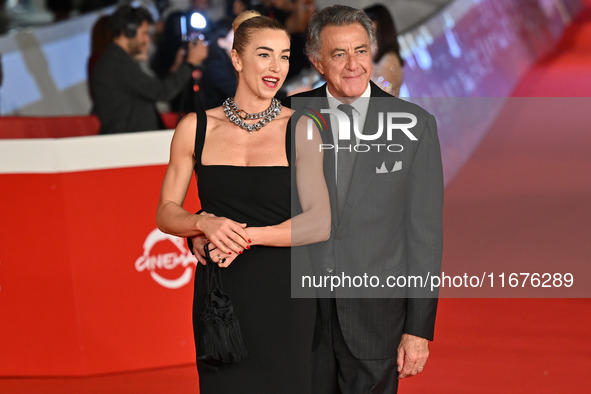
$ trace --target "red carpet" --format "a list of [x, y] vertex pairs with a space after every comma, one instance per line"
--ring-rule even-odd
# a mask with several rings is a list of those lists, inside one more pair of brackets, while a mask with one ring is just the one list
[[[588, 225], [591, 221], [591, 165], [589, 124], [591, 119], [584, 117], [585, 127], [568, 127], [582, 118], [581, 108], [576, 109], [578, 119], [562, 115], [578, 104], [591, 109], [591, 98], [566, 101], [517, 99], [508, 106], [473, 156], [446, 191], [445, 212], [445, 243], [444, 264], [477, 264], [481, 261], [500, 261], [517, 269], [525, 264], [554, 265], [559, 272], [563, 263], [588, 265], [591, 254]], [[431, 356], [423, 375], [401, 382], [402, 393], [589, 393], [589, 380], [584, 371], [591, 356], [591, 299], [441, 299], [435, 341], [431, 347]], [[514, 92], [514, 97], [591, 97], [591, 1], [585, 1], [586, 8], [567, 30], [557, 50], [534, 67], [523, 79]], [[522, 110], [562, 104], [551, 113], [541, 113], [538, 120], [519, 115], [516, 106]]]
[[[447, 189], [445, 205], [445, 243], [444, 264], [477, 264], [482, 260], [513, 263], [516, 268], [528, 263], [555, 264], [557, 272], [564, 262], [587, 264], [591, 255], [588, 225], [591, 221], [591, 156], [587, 148], [591, 146], [591, 134], [565, 127], [550, 112], [533, 124], [531, 119], [517, 115], [515, 105], [507, 108], [470, 160]], [[587, 393], [589, 385], [585, 370], [591, 357], [591, 299], [441, 299], [435, 341], [431, 347], [431, 357], [422, 375], [401, 381], [401, 393]], [[515, 90], [515, 97], [590, 97], [591, 90], [591, 0], [586, 0], [586, 9], [568, 29], [557, 50], [534, 67]], [[0, 379], [0, 393], [195, 393], [197, 377], [193, 366], [184, 367], [84, 379]], [[524, 101], [520, 108], [533, 108], [541, 103]], [[522, 122], [507, 128], [509, 121]]]
[[513, 93], [513, 97], [591, 97], [591, 84], [589, 80], [589, 67], [591, 63], [591, 2], [587, 0], [582, 0], [584, 8], [565, 32], [558, 46], [554, 52], [536, 65], [521, 81]]

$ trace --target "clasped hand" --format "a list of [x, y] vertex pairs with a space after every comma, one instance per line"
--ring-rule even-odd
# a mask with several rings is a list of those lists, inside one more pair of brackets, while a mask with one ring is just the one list
[[199, 214], [204, 216], [201, 227], [203, 234], [191, 238], [193, 242], [193, 251], [198, 261], [204, 265], [206, 264], [204, 246], [209, 242], [209, 250], [211, 259], [221, 267], [228, 267], [238, 255], [243, 253], [244, 249], [250, 249], [251, 240], [246, 229], [246, 223], [239, 223], [227, 218], [222, 217], [218, 217], [210, 213], [204, 212]]

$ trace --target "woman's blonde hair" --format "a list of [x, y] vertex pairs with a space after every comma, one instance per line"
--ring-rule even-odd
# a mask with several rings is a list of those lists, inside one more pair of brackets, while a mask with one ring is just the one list
[[248, 44], [253, 32], [257, 30], [263, 29], [280, 30], [285, 32], [289, 36], [288, 32], [280, 22], [273, 18], [262, 16], [259, 12], [251, 10], [247, 10], [238, 15], [234, 20], [232, 25], [234, 32], [233, 48], [240, 54]]

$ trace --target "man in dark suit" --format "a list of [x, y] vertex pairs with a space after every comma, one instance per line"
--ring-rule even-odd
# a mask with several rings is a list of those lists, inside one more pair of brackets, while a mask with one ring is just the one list
[[[424, 280], [440, 274], [442, 250], [442, 220], [443, 180], [440, 150], [435, 119], [424, 109], [385, 93], [369, 80], [372, 74], [372, 52], [377, 46], [371, 22], [362, 10], [337, 5], [324, 9], [312, 17], [309, 25], [307, 49], [311, 62], [328, 82], [317, 89], [294, 96], [286, 104], [297, 110], [311, 109], [331, 119], [326, 122], [328, 130], [321, 130], [325, 164], [325, 176], [331, 197], [332, 221], [331, 239], [319, 246], [311, 246], [313, 258], [326, 276], [341, 278], [367, 275], [378, 277], [383, 285], [388, 277], [420, 277]], [[416, 283], [399, 281], [399, 287], [367, 286], [359, 292], [344, 288], [336, 288], [318, 302], [318, 319], [314, 348], [314, 391], [319, 394], [344, 393], [396, 393], [399, 379], [418, 374], [423, 370], [429, 354], [428, 341], [433, 339], [437, 297]], [[337, 130], [337, 119], [324, 114], [341, 110], [354, 122], [358, 120], [359, 135], [353, 130]], [[407, 127], [394, 127], [389, 134], [384, 131], [389, 123], [406, 123]], [[387, 113], [394, 113], [393, 118], [382, 118], [382, 129], [378, 120]]]
[[174, 72], [162, 79], [152, 77], [142, 70], [134, 58], [147, 54], [151, 42], [150, 35], [150, 25], [154, 22], [148, 10], [142, 7], [135, 8], [128, 5], [122, 5], [112, 15], [109, 22], [114, 37], [94, 67], [91, 79], [91, 86], [94, 98], [93, 113], [98, 116], [101, 124], [100, 134], [109, 134], [163, 129], [164, 125], [156, 108], [156, 101], [169, 101], [188, 85], [194, 71], [206, 57], [208, 49], [202, 42], [188, 44], [186, 57]]

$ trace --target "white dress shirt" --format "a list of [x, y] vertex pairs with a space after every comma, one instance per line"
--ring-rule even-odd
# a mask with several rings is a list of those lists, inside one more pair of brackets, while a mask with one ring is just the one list
[[[367, 113], [371, 91], [369, 83], [364, 93], [356, 100], [347, 104], [351, 105], [358, 115], [359, 127], [359, 132], [363, 134], [363, 129]], [[338, 149], [336, 149], [338, 142], [338, 121], [335, 115], [330, 114], [331, 127], [335, 149], [334, 148], [335, 156], [335, 178], [338, 176], [336, 175]], [[329, 109], [334, 110], [338, 110], [338, 106], [344, 103], [330, 93], [327, 85], [326, 90]], [[355, 144], [359, 144], [359, 138], [355, 134]]]

